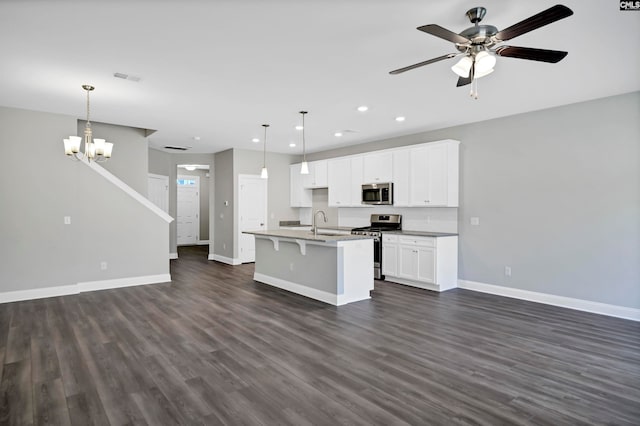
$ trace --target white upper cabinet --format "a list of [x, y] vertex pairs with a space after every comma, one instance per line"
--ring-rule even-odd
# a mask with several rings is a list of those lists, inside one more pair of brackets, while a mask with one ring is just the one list
[[338, 158], [340, 159], [328, 160], [328, 205], [335, 207], [342, 207], [351, 205], [351, 198], [352, 194], [350, 185], [351, 179], [351, 158]]
[[393, 152], [393, 173], [394, 193], [394, 206], [409, 206], [410, 170], [410, 149], [400, 149]]
[[332, 207], [357, 207], [361, 206], [361, 193], [362, 179], [363, 157], [347, 157], [328, 160], [327, 166], [328, 172], [328, 205]]
[[392, 182], [393, 176], [393, 157], [392, 152], [388, 151], [383, 152], [375, 152], [364, 155], [363, 183], [373, 183]]
[[308, 162], [309, 170], [309, 174], [304, 176], [303, 180], [303, 184], [305, 188], [324, 188], [328, 187], [328, 181], [327, 160], [319, 160], [319, 161]]
[[426, 144], [422, 146], [410, 149], [409, 206], [458, 207], [458, 141], [445, 141]]
[[292, 164], [290, 167], [290, 207], [312, 207], [312, 194], [310, 189], [305, 189], [303, 186], [303, 177], [306, 175], [301, 175], [300, 172], [301, 164]]

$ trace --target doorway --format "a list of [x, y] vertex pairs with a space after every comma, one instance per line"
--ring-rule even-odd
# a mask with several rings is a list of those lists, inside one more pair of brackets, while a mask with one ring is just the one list
[[169, 176], [160, 175], [148, 173], [148, 199], [157, 206], [167, 213], [169, 212]]
[[253, 235], [247, 234], [243, 234], [243, 231], [265, 230], [267, 217], [267, 180], [263, 179], [256, 175], [238, 175], [238, 252], [239, 258], [242, 263], [246, 263], [255, 262], [255, 239]]
[[177, 180], [177, 245], [196, 245], [199, 239], [199, 204], [200, 182], [199, 176], [194, 176], [178, 175]]

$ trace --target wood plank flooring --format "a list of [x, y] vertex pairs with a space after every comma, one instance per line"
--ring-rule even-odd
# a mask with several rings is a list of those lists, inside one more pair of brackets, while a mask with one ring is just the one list
[[0, 305], [0, 424], [113, 425], [135, 424], [280, 425], [452, 425], [570, 425], [583, 424], [640, 425], [640, 323], [457, 289], [441, 294], [379, 281], [371, 299], [337, 308], [252, 281], [253, 265], [229, 266], [206, 260], [206, 247], [180, 248], [178, 260], [171, 261], [173, 282]]

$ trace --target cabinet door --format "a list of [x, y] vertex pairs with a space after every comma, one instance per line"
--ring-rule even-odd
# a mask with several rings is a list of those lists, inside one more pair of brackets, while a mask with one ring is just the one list
[[364, 159], [361, 155], [357, 157], [351, 157], [351, 178], [350, 193], [351, 191], [350, 204], [352, 206], [363, 206], [362, 201], [362, 194], [363, 174], [363, 169]]
[[324, 187], [328, 187], [328, 179], [327, 160], [322, 160], [318, 161], [315, 161], [310, 164], [311, 168], [314, 170], [313, 175], [313, 186], [317, 188]]
[[416, 247], [417, 265], [416, 280], [429, 283], [435, 283], [436, 250], [432, 247]]
[[421, 147], [419, 148], [414, 148], [410, 150], [410, 179], [409, 200], [410, 206], [429, 206], [429, 178], [428, 167], [429, 163], [428, 156], [428, 147]]
[[409, 279], [417, 279], [417, 274], [416, 272], [417, 268], [417, 251], [415, 246], [403, 245], [399, 245], [398, 258], [398, 277]]
[[393, 151], [393, 167], [394, 199], [394, 206], [409, 206], [410, 174], [410, 150], [408, 149]]
[[382, 274], [387, 275], [394, 276], [398, 276], [398, 244], [393, 244], [383, 243], [382, 256]]
[[327, 162], [328, 184], [328, 205], [334, 207], [343, 207], [351, 205], [351, 188], [349, 184], [351, 180], [351, 160], [348, 158], [342, 159], [330, 160]]
[[368, 154], [364, 155], [364, 183], [369, 183], [392, 182], [392, 171], [393, 157], [391, 152]]
[[303, 179], [305, 175], [300, 175], [300, 164], [290, 165], [290, 207], [312, 207], [312, 195], [311, 190], [303, 188]]
[[448, 181], [447, 177], [448, 171], [447, 144], [435, 144], [427, 147], [428, 151], [428, 159], [427, 168], [428, 176], [427, 180], [428, 184], [429, 201], [429, 205], [436, 206], [444, 206], [448, 205]]

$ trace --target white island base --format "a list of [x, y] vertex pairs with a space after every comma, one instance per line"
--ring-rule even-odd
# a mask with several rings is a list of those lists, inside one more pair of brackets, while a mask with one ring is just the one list
[[337, 306], [370, 298], [370, 292], [374, 287], [373, 252], [373, 240], [322, 236], [312, 239], [302, 239], [271, 235], [261, 235], [257, 232], [252, 232], [255, 236], [256, 255], [254, 280]]

